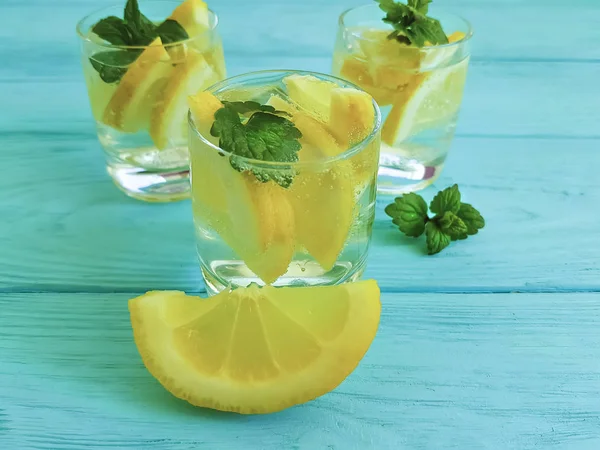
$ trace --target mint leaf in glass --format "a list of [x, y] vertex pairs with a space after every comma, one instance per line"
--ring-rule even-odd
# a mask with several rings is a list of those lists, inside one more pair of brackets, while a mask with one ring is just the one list
[[408, 0], [408, 4], [405, 4], [391, 0], [374, 0], [379, 3], [379, 7], [387, 14], [382, 20], [386, 23], [391, 25], [395, 30], [388, 35], [388, 39], [393, 39], [407, 45], [414, 45], [418, 47], [423, 47], [428, 43], [432, 45], [447, 44], [448, 39], [439, 21], [431, 17], [427, 16], [429, 4], [432, 0]]
[[[297, 154], [301, 147], [299, 140], [302, 135], [292, 122], [286, 118], [276, 114], [272, 107], [254, 102], [224, 102], [224, 107], [215, 112], [215, 121], [210, 131], [212, 135], [219, 138], [219, 146], [224, 150], [231, 153], [230, 162], [233, 168], [241, 172], [246, 171], [251, 171], [260, 182], [267, 182], [271, 180], [286, 188], [292, 184], [294, 174], [292, 170], [278, 170], [257, 167], [246, 162], [244, 158], [274, 162], [292, 163], [298, 160]], [[246, 122], [242, 124], [242, 116], [249, 113], [253, 113]]]

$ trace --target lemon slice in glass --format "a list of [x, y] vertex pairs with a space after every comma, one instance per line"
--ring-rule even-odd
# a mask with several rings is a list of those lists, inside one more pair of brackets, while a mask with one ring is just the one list
[[161, 39], [157, 37], [128, 68], [107, 105], [103, 115], [103, 123], [124, 132], [135, 132], [147, 125], [154, 98], [153, 92], [157, 90], [156, 85], [167, 77], [172, 69], [169, 55], [163, 46]]
[[421, 131], [431, 127], [437, 123], [441, 123], [457, 113], [460, 107], [467, 73], [468, 57], [459, 63], [430, 72], [427, 76], [423, 76], [423, 80], [397, 97], [382, 129], [382, 141], [392, 146]]
[[172, 145], [187, 145], [187, 119], [186, 114], [188, 110], [187, 97], [217, 82], [219, 77], [202, 55], [194, 52], [189, 52], [184, 62], [176, 65], [157, 96], [152, 111], [150, 121], [150, 134], [157, 148], [164, 149]]

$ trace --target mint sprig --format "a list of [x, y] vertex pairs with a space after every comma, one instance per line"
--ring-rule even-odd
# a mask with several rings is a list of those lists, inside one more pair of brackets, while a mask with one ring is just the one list
[[303, 136], [291, 121], [284, 117], [285, 113], [276, 110], [271, 106], [250, 101], [248, 102], [223, 102], [224, 106], [215, 113], [215, 121], [210, 129], [211, 135], [219, 138], [219, 146], [231, 154], [230, 161], [233, 168], [241, 172], [249, 171], [261, 182], [274, 181], [284, 188], [288, 188], [292, 183], [294, 175], [293, 170], [280, 170], [260, 168], [247, 164], [245, 158], [263, 161], [290, 163], [298, 161], [298, 152], [301, 147], [299, 139]]
[[432, 255], [440, 252], [449, 245], [451, 241], [466, 239], [469, 236], [477, 234], [485, 225], [485, 221], [479, 211], [469, 204], [461, 202], [461, 195], [457, 184], [438, 192], [431, 202], [429, 208], [435, 216], [430, 218], [427, 213], [427, 206], [423, 198], [414, 192], [397, 198], [385, 208], [385, 213], [391, 217], [394, 224], [398, 226], [399, 230], [408, 236], [419, 237], [425, 232], [428, 255]]
[[379, 7], [387, 14], [382, 20], [386, 23], [392, 25], [394, 31], [388, 35], [388, 39], [394, 39], [401, 43], [408, 45], [414, 45], [418, 47], [422, 47], [428, 42], [433, 45], [445, 44], [448, 43], [448, 39], [439, 21], [431, 17], [427, 16], [428, 12], [429, 4], [433, 0], [408, 0], [406, 4], [390, 0], [374, 0], [379, 3]]
[[[93, 26], [91, 30], [102, 39], [114, 45], [121, 46], [147, 46], [159, 36], [164, 44], [187, 40], [189, 36], [183, 27], [175, 20], [167, 19], [158, 26], [140, 12], [138, 0], [128, 0], [125, 6], [123, 19], [115, 16], [109, 16], [102, 19]], [[119, 81], [125, 73], [128, 65], [135, 61], [142, 52], [138, 49], [127, 49], [96, 53], [89, 60], [103, 81], [110, 84]]]

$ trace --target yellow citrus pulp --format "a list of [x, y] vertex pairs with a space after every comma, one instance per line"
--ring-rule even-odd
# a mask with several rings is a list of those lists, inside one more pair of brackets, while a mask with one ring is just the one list
[[380, 293], [376, 281], [369, 280], [325, 287], [281, 288], [251, 286], [221, 293], [208, 299], [187, 296], [177, 291], [154, 291], [128, 301], [135, 342], [145, 365], [152, 375], [172, 394], [194, 405], [245, 414], [269, 413], [309, 401], [334, 389], [353, 371], [365, 354], [376, 334], [380, 316]]

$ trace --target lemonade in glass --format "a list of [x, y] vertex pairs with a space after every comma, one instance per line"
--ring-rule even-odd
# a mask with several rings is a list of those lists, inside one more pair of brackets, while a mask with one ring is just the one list
[[377, 168], [380, 140], [380, 112], [371, 96], [348, 82], [328, 75], [294, 71], [264, 71], [237, 76], [212, 86], [208, 91], [190, 97], [190, 146], [193, 213], [201, 268], [209, 293], [214, 294], [229, 286], [239, 287], [251, 284], [285, 286], [329, 285], [358, 279], [364, 270], [374, 216]]
[[[371, 94], [380, 106], [383, 119], [378, 191], [383, 193], [396, 194], [420, 190], [432, 183], [441, 173], [454, 135], [465, 84], [469, 59], [469, 42], [472, 35], [470, 24], [458, 16], [441, 13], [429, 17], [428, 1], [408, 0], [408, 5], [381, 0], [381, 8], [375, 3], [351, 9], [341, 15], [334, 54], [333, 73], [356, 84]], [[414, 29], [409, 27], [403, 35], [403, 20], [415, 20], [420, 23], [439, 24], [439, 31], [444, 34], [434, 46], [428, 40], [429, 34], [423, 34], [422, 41], [414, 38]], [[387, 10], [387, 16], [381, 9]]]
[[126, 4], [102, 9], [83, 18], [76, 27], [81, 43], [83, 70], [99, 140], [105, 152], [108, 172], [117, 186], [130, 196], [147, 201], [169, 201], [189, 197], [189, 171], [187, 111], [187, 97], [225, 78], [225, 68], [221, 40], [217, 31], [217, 17], [202, 0], [186, 0], [182, 3], [170, 1], [144, 1], [141, 6], [134, 0], [128, 0]]

